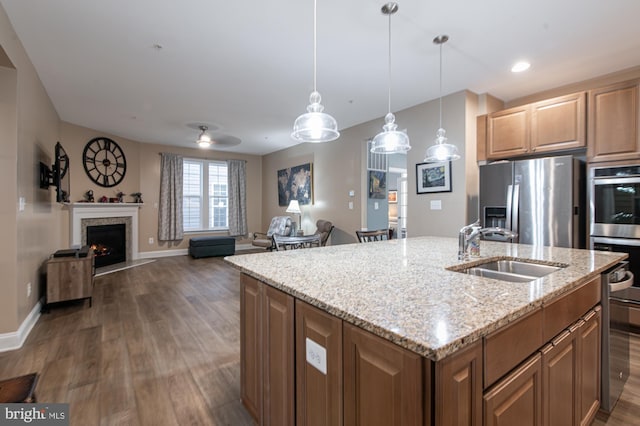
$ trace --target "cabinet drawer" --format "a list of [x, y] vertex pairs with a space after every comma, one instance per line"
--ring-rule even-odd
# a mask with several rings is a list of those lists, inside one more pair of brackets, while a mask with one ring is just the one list
[[586, 283], [567, 294], [560, 297], [543, 308], [544, 316], [544, 342], [549, 341], [576, 321], [590, 309], [600, 302], [601, 294], [601, 288], [600, 275], [594, 279]]
[[538, 309], [519, 320], [485, 337], [484, 342], [484, 388], [491, 386], [495, 381], [514, 368], [543, 345], [543, 321], [542, 308]]

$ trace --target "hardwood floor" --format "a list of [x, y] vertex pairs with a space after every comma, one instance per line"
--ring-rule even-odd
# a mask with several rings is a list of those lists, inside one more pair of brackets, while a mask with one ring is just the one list
[[[186, 256], [159, 259], [153, 263], [95, 278], [93, 308], [89, 308], [88, 302], [75, 303], [52, 309], [49, 314], [43, 314], [20, 350], [0, 353], [0, 379], [34, 372], [42, 374], [35, 392], [40, 402], [70, 402], [71, 425], [252, 425], [252, 420], [240, 402], [239, 377], [239, 273], [218, 258], [192, 259]], [[633, 336], [631, 347], [631, 376], [613, 413], [607, 418], [600, 413], [593, 425], [640, 425], [640, 336]]]
[[153, 263], [99, 277], [95, 281], [93, 307], [89, 308], [88, 302], [68, 304], [42, 315], [21, 349], [0, 354], [0, 379], [34, 372], [42, 374], [35, 392], [40, 402], [69, 402], [72, 425], [251, 425], [253, 421], [240, 403], [239, 378], [239, 274], [219, 258], [193, 259], [186, 256], [159, 259]]

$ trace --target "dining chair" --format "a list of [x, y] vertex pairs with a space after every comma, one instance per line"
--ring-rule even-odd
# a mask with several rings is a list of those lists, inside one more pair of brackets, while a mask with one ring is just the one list
[[360, 243], [372, 242], [376, 241], [389, 240], [391, 234], [390, 229], [386, 228], [384, 229], [372, 230], [360, 231], [356, 231], [357, 238]]

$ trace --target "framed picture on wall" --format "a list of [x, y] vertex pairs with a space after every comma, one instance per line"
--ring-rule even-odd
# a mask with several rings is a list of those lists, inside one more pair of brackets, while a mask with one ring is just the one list
[[307, 163], [301, 165], [283, 169], [277, 171], [278, 195], [279, 206], [288, 206], [291, 200], [297, 200], [300, 205], [304, 205], [313, 204], [313, 163]]
[[424, 163], [416, 164], [416, 178], [417, 194], [448, 192], [452, 192], [451, 171], [451, 162], [444, 162], [442, 163]]
[[389, 190], [388, 193], [388, 203], [393, 204], [393, 203], [397, 203], [397, 190]]
[[370, 199], [382, 199], [386, 198], [386, 172], [380, 171], [368, 170], [369, 178], [368, 191]]

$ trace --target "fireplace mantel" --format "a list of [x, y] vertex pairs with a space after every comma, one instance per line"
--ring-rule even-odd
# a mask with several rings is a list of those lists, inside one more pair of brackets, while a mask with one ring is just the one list
[[84, 244], [82, 240], [82, 219], [89, 219], [108, 218], [121, 217], [131, 217], [131, 255], [133, 260], [138, 259], [139, 255], [138, 250], [138, 212], [142, 204], [138, 203], [69, 203], [65, 205], [70, 210], [70, 239], [72, 247], [78, 247]]

